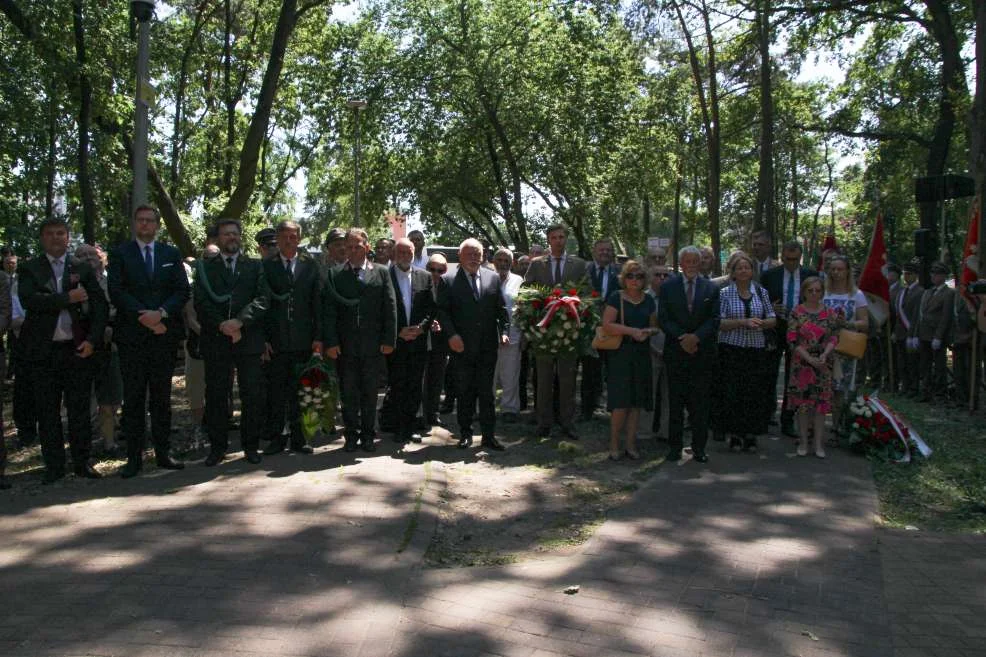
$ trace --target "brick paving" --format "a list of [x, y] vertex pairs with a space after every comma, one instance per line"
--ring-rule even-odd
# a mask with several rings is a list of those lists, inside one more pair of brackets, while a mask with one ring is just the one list
[[135, 480], [67, 481], [52, 487], [31, 487], [0, 496], [0, 657], [45, 656], [226, 657], [271, 655], [396, 657], [723, 656], [735, 657], [983, 656], [986, 567], [982, 537], [937, 537], [875, 528], [876, 498], [867, 461], [832, 450], [829, 459], [795, 458], [788, 439], [763, 440], [761, 454], [728, 454], [714, 443], [709, 464], [667, 464], [576, 553], [499, 567], [438, 570], [421, 567], [444, 478], [441, 461], [472, 455], [433, 444], [410, 448], [410, 457], [396, 457], [389, 442], [373, 455], [343, 453], [338, 442], [322, 447], [313, 457], [277, 456], [252, 467], [240, 458], [210, 470], [194, 463], [182, 472], [153, 473]]

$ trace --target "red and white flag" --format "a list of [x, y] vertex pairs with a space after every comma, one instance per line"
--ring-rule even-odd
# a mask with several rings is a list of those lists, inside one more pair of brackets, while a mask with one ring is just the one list
[[869, 311], [876, 321], [881, 327], [889, 317], [889, 304], [890, 298], [889, 283], [886, 277], [887, 253], [884, 237], [884, 229], [882, 213], [878, 213], [876, 220], [867, 259], [860, 276], [857, 287], [866, 295], [869, 306]]
[[970, 303], [974, 303], [973, 297], [967, 293], [965, 286], [970, 283], [979, 279], [982, 275], [980, 264], [981, 260], [979, 252], [979, 229], [980, 217], [979, 213], [980, 203], [977, 197], [975, 201], [963, 252], [961, 273], [959, 280], [962, 285], [961, 290], [963, 295]]

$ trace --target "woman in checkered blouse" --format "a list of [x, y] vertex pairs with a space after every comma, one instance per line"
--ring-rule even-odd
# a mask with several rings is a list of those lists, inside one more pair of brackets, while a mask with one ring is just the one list
[[765, 331], [775, 328], [776, 318], [766, 290], [753, 280], [754, 264], [752, 259], [743, 252], [735, 252], [726, 264], [731, 282], [720, 293], [720, 324], [718, 338], [720, 373], [712, 428], [718, 433], [729, 435], [729, 449], [753, 450], [757, 445], [757, 436], [766, 432], [770, 415], [773, 411], [772, 362], [768, 349], [774, 342], [765, 338]]

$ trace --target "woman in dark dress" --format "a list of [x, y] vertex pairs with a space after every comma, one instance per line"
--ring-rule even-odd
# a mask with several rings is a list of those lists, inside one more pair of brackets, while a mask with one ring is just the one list
[[631, 459], [639, 458], [635, 443], [640, 410], [653, 410], [652, 376], [648, 337], [656, 330], [656, 304], [654, 299], [644, 293], [647, 286], [645, 269], [638, 263], [631, 260], [625, 263], [620, 275], [621, 290], [609, 294], [603, 316], [603, 329], [608, 335], [623, 335], [620, 347], [607, 354], [607, 405], [611, 415], [609, 459], [617, 461], [621, 458], [619, 435], [624, 429], [626, 434], [625, 455]]

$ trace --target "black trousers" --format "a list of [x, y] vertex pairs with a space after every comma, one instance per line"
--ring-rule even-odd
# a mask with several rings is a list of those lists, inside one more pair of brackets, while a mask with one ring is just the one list
[[528, 388], [529, 377], [531, 368], [530, 348], [526, 345], [522, 348], [519, 381], [519, 392], [520, 410], [525, 410], [529, 407]]
[[92, 434], [90, 414], [90, 401], [93, 378], [95, 373], [94, 360], [79, 358], [72, 341], [52, 344], [47, 360], [31, 362], [35, 407], [39, 412], [39, 423], [42, 452], [46, 468], [55, 471], [65, 471], [65, 456], [61, 409], [63, 399], [67, 410], [70, 449], [74, 466], [80, 467], [89, 460]]
[[121, 372], [123, 379], [123, 404], [121, 420], [121, 428], [126, 439], [128, 460], [137, 462], [141, 460], [145, 442], [145, 417], [148, 406], [151, 418], [151, 435], [156, 457], [161, 458], [168, 456], [172, 418], [171, 400], [172, 378], [176, 361], [176, 345], [173, 340], [152, 340], [139, 345], [118, 344]]
[[895, 350], [897, 354], [897, 361], [899, 368], [896, 373], [898, 379], [901, 392], [913, 394], [917, 393], [919, 389], [920, 379], [920, 357], [918, 352], [909, 351], [906, 347], [906, 340], [895, 340]]
[[206, 394], [206, 425], [212, 453], [225, 454], [228, 449], [228, 437], [233, 370], [236, 370], [241, 409], [240, 428], [240, 442], [244, 451], [257, 450], [263, 428], [265, 393], [265, 382], [260, 354], [212, 354], [204, 353]]
[[583, 418], [590, 417], [599, 405], [603, 383], [604, 361], [605, 355], [602, 351], [598, 357], [586, 356], [581, 357], [582, 372], [581, 387], [581, 411]]
[[495, 433], [495, 400], [493, 386], [494, 373], [498, 351], [487, 351], [455, 353], [451, 355], [450, 366], [456, 374], [457, 416], [461, 438], [471, 437], [473, 417], [478, 399], [480, 427], [483, 439], [493, 438]]
[[283, 446], [286, 440], [282, 433], [285, 422], [289, 423], [291, 434], [291, 446], [301, 447], [305, 442], [301, 427], [301, 410], [298, 395], [300, 370], [311, 357], [311, 350], [285, 352], [275, 353], [266, 365], [266, 373], [269, 384], [265, 434], [271, 441]]
[[429, 356], [428, 351], [412, 351], [399, 345], [387, 358], [388, 382], [388, 396], [391, 405], [390, 416], [387, 420], [392, 420], [396, 429], [395, 434], [400, 438], [409, 438], [413, 432], [418, 408], [421, 404], [423, 379]]
[[38, 436], [38, 418], [35, 408], [34, 390], [32, 381], [34, 370], [33, 365], [20, 357], [14, 356], [12, 360], [14, 365], [13, 404], [12, 416], [19, 437], [24, 440], [31, 441]]
[[442, 390], [445, 384], [446, 373], [449, 357], [447, 347], [440, 347], [434, 346], [428, 353], [423, 386], [423, 412], [426, 421], [438, 415]]
[[666, 362], [669, 396], [669, 447], [673, 450], [681, 450], [683, 446], [684, 412], [687, 407], [691, 427], [693, 451], [704, 451], [707, 444], [713, 386], [715, 382], [716, 370], [714, 364], [696, 363], [669, 358]]
[[371, 439], [375, 434], [377, 394], [383, 360], [382, 354], [348, 354], [344, 351], [340, 356], [338, 363], [341, 386], [341, 396], [344, 432], [347, 439], [356, 439], [362, 434], [364, 438]]

